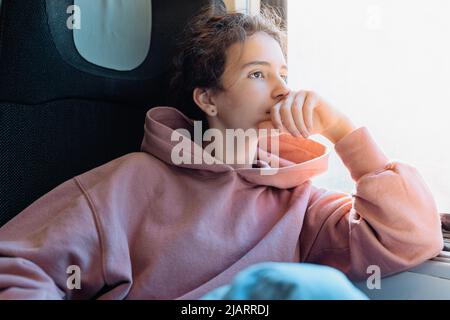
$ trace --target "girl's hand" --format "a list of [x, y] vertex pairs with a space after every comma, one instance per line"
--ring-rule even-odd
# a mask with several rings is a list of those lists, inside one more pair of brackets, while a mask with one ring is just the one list
[[332, 142], [336, 143], [346, 135], [356, 128], [349, 119], [341, 112], [334, 108], [315, 93], [311, 91], [300, 90], [302, 91], [293, 91], [284, 99], [271, 108], [271, 120], [274, 127], [281, 130], [289, 133], [297, 137], [302, 136], [307, 139], [309, 135], [316, 134], [320, 134], [324, 136]]

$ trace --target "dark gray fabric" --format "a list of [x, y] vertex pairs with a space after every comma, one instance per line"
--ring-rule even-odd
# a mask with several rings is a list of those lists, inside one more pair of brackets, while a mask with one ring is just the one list
[[149, 55], [142, 65], [136, 69], [128, 72], [122, 72], [99, 67], [84, 60], [78, 53], [74, 45], [72, 31], [66, 27], [66, 20], [70, 15], [66, 13], [67, 5], [73, 4], [73, 0], [4, 0], [2, 12], [2, 32], [0, 40], [0, 101], [22, 102], [34, 104], [56, 99], [77, 97], [126, 102], [150, 102], [156, 92], [159, 96], [163, 93], [159, 87], [166, 87], [161, 81], [169, 71], [170, 63], [175, 49], [175, 37], [182, 29], [190, 17], [203, 5], [212, 1], [204, 0], [183, 1], [179, 0], [153, 0], [153, 19], [152, 40]]
[[143, 134], [143, 128], [147, 106], [132, 106], [76, 99], [56, 101], [37, 105], [0, 104], [0, 144], [2, 152], [0, 156], [0, 225], [22, 210], [33, 201], [67, 179], [100, 165], [129, 152], [138, 151]]
[[[0, 227], [38, 198], [69, 178], [100, 165], [127, 153], [139, 150], [142, 137], [145, 114], [149, 108], [160, 105], [171, 105], [172, 94], [168, 91], [171, 58], [175, 50], [175, 39], [186, 24], [187, 20], [205, 4], [213, 3], [223, 7], [222, 1], [204, 0], [153, 0], [153, 30], [149, 56], [139, 68], [128, 72], [120, 72], [103, 68], [90, 64], [79, 56], [73, 44], [69, 39], [71, 35], [66, 26], [67, 6], [73, 4], [73, 0], [3, 0], [0, 16]], [[190, 110], [180, 110], [188, 114]]]

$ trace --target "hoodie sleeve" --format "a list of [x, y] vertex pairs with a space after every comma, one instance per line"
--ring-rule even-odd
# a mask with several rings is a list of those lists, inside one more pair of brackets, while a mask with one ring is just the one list
[[[95, 220], [87, 200], [75, 179], [71, 179], [60, 185], [36, 201], [17, 216], [0, 229], [0, 300], [5, 299], [84, 299], [93, 297], [104, 286], [100, 245]], [[77, 288], [77, 266], [79, 270], [81, 287]]]
[[335, 145], [335, 149], [356, 183], [356, 193], [348, 194], [313, 188], [300, 238], [301, 254], [301, 261], [329, 265], [341, 270], [354, 280], [361, 280], [368, 277], [367, 268], [372, 265], [378, 266], [383, 276], [403, 271], [439, 254], [443, 246], [440, 219], [434, 199], [422, 178], [414, 167], [397, 161], [389, 161], [373, 139], [366, 127], [362, 127], [347, 135]]

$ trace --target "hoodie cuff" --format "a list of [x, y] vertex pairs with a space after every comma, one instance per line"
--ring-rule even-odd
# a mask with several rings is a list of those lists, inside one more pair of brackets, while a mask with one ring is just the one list
[[343, 138], [334, 146], [335, 150], [342, 160], [344, 164], [350, 172], [354, 181], [358, 181], [360, 177], [368, 173], [383, 170], [390, 160], [387, 157], [381, 149], [376, 143], [366, 127], [361, 127], [354, 130]]

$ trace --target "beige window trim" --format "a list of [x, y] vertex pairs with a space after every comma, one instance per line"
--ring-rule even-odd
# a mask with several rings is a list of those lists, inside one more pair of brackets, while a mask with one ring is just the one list
[[224, 0], [224, 2], [226, 6], [228, 11], [236, 11], [245, 13], [250, 14], [259, 14], [261, 5], [260, 0]]

